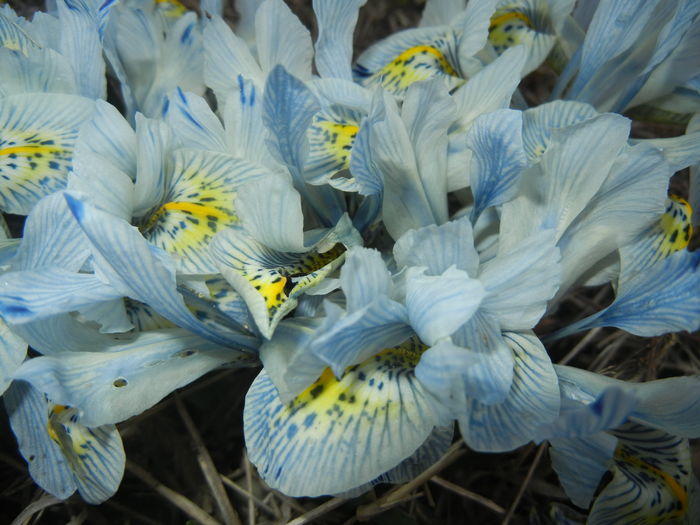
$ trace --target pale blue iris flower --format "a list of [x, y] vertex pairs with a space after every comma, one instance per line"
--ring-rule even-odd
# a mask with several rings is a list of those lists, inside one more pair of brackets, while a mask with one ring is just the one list
[[[362, 248], [350, 248], [339, 279], [345, 300], [333, 295], [324, 304], [325, 320], [300, 318], [282, 323], [270, 342], [262, 346], [261, 355], [266, 367], [248, 394], [245, 425], [250, 457], [270, 485], [292, 493], [314, 495], [343, 492], [370, 482], [416, 452], [425, 443], [431, 443], [433, 432], [457, 418], [469, 445], [481, 450], [506, 450], [532, 439], [534, 425], [552, 420], [557, 415], [558, 389], [552, 366], [534, 335], [501, 331], [526, 331], [538, 321], [558, 283], [558, 251], [543, 238], [528, 239], [518, 249], [481, 264], [472, 243], [470, 222], [466, 219], [409, 232], [396, 244], [395, 257], [400, 273], [392, 276], [378, 252]], [[341, 429], [347, 423], [359, 437], [351, 443], [343, 443]], [[543, 284], [534, 292], [524, 285], [535, 279]], [[372, 435], [385, 435], [382, 448]], [[533, 421], [526, 429], [521, 425], [525, 416]], [[289, 460], [289, 450], [295, 450], [299, 459]], [[309, 477], [311, 461], [319, 465]], [[354, 464], [351, 473], [342, 465]]]
[[[700, 403], [698, 377], [671, 378], [643, 383], [629, 383], [569, 367], [557, 366], [562, 398], [562, 411], [557, 421], [538, 430], [541, 439], [549, 439], [551, 446], [550, 453], [554, 467], [567, 494], [577, 506], [587, 508], [593, 502], [587, 523], [598, 524], [659, 518], [685, 524], [695, 523], [700, 515], [697, 496], [699, 483], [692, 472], [688, 439], [700, 436]], [[609, 483], [594, 497], [602, 478], [608, 470], [614, 474]]]
[[[129, 2], [117, 3], [112, 9], [105, 28], [104, 46], [111, 68], [119, 82], [128, 120], [133, 123], [137, 111], [149, 117], [156, 117], [161, 111], [167, 95], [177, 87], [200, 95], [204, 93], [202, 35], [196, 12], [186, 11], [178, 1], [157, 3], [147, 0], [133, 0]], [[162, 8], [175, 8], [169, 12]]]
[[[700, 7], [693, 0], [681, 0], [670, 2], [650, 1], [641, 5], [636, 1], [600, 1], [585, 30], [585, 36], [568, 63], [554, 90], [554, 97], [564, 95], [568, 98], [590, 103], [600, 110], [621, 112], [626, 109], [661, 97], [700, 73], [696, 52], [700, 39], [695, 23], [700, 12]], [[573, 80], [569, 89], [565, 88]]]
[[44, 92], [74, 94], [94, 99], [106, 98], [106, 66], [103, 55], [104, 24], [114, 2], [105, 2], [98, 7], [89, 1], [75, 0], [68, 1], [60, 0], [53, 3], [53, 11], [49, 13], [36, 12], [30, 22], [16, 16], [9, 6], [4, 6], [0, 12], [0, 72], [0, 94], [5, 95], [32, 92]]

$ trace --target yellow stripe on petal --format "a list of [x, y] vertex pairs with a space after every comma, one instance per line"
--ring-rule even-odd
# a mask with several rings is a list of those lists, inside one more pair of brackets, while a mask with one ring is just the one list
[[621, 250], [625, 272], [631, 275], [635, 274], [665, 258], [677, 251], [685, 249], [688, 245], [693, 233], [691, 222], [692, 210], [688, 202], [679, 196], [671, 195], [666, 201], [666, 209], [660, 220], [642, 232], [635, 243]]
[[692, 470], [689, 445], [687, 440], [670, 435], [658, 430], [629, 423], [612, 433], [620, 440], [614, 456], [613, 478], [604, 488], [594, 503], [589, 520], [594, 523], [633, 523], [641, 525], [655, 525], [667, 523], [683, 523], [689, 508], [689, 490]]
[[65, 187], [67, 175], [72, 170], [72, 153], [76, 132], [72, 130], [15, 130], [7, 128], [0, 130], [0, 195], [6, 196], [0, 200], [5, 201], [11, 195], [23, 201], [37, 201], [42, 197]]
[[242, 266], [236, 269], [263, 297], [269, 312], [270, 320], [274, 317], [281, 305], [285, 303], [291, 295], [298, 295], [301, 291], [317, 284], [340, 263], [339, 259], [346, 249], [342, 244], [336, 244], [333, 248], [322, 253], [314, 251], [299, 255], [298, 260], [283, 267], [271, 268], [265, 268], [253, 263]]
[[171, 184], [166, 195], [166, 201], [143, 220], [141, 229], [145, 237], [155, 245], [172, 254], [179, 256], [185, 271], [196, 273], [214, 273], [215, 269], [210, 261], [207, 247], [214, 235], [219, 231], [237, 222], [233, 204], [235, 199], [237, 182], [232, 174], [233, 169], [232, 158], [214, 153], [199, 151], [192, 152], [179, 150], [175, 155], [176, 159]]
[[692, 236], [692, 226], [691, 221], [692, 209], [689, 203], [684, 199], [675, 195], [671, 195], [668, 200], [666, 210], [661, 219], [661, 228], [663, 235], [658, 250], [664, 258], [674, 252], [687, 248]]
[[172, 17], [179, 17], [183, 15], [187, 12], [187, 8], [180, 1], [176, 0], [154, 0], [155, 3], [159, 11], [163, 13], [165, 16]]
[[114, 424], [93, 428], [88, 428], [78, 422], [78, 410], [71, 407], [49, 403], [48, 432], [52, 440], [57, 443], [73, 474], [81, 496], [89, 503], [99, 503], [111, 497], [117, 489], [123, 474], [125, 462], [125, 456], [120, 436]]
[[315, 116], [307, 133], [309, 143], [308, 170], [318, 170], [327, 173], [333, 173], [350, 167], [351, 151], [360, 126], [356, 123], [343, 120], [335, 120], [320, 113]]
[[426, 347], [413, 339], [397, 347], [389, 349], [357, 365], [348, 368], [339, 380], [327, 368], [318, 379], [288, 405], [281, 404], [274, 387], [264, 372], [256, 379], [247, 396], [244, 423], [247, 444], [251, 460], [269, 485], [293, 496], [313, 496], [343, 492], [370, 482], [394, 467], [424, 443], [439, 420], [439, 407], [415, 378], [414, 367]]
[[378, 85], [388, 91], [398, 95], [404, 94], [408, 87], [415, 82], [427, 80], [436, 77], [442, 77], [449, 81], [450, 88], [454, 88], [465, 82], [447, 59], [444, 53], [435, 45], [418, 45], [403, 51], [390, 62], [367, 79], [366, 84], [370, 86]]
[[494, 47], [497, 52], [501, 53], [508, 48], [522, 43], [532, 36], [534, 25], [531, 20], [525, 13], [518, 11], [506, 9], [500, 9], [491, 17], [489, 28], [489, 41]]

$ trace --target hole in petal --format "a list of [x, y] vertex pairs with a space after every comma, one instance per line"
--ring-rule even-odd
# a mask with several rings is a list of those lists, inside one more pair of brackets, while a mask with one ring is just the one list
[[114, 380], [113, 385], [114, 387], [119, 388], [124, 387], [128, 385], [128, 381], [125, 378], [121, 377]]
[[184, 358], [185, 357], [189, 357], [197, 353], [197, 350], [188, 349], [187, 350], [183, 350], [175, 353], [174, 352], [173, 357], [180, 357]]

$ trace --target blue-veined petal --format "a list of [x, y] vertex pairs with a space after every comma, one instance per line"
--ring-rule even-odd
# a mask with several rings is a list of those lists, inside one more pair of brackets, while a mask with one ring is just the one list
[[554, 365], [564, 394], [568, 398], [589, 403], [594, 401], [603, 392], [612, 387], [624, 391], [626, 395], [637, 400], [636, 406], [630, 416], [633, 420], [646, 426], [661, 429], [671, 434], [683, 437], [694, 438], [700, 435], [700, 377], [694, 376], [669, 378], [642, 383], [630, 383], [568, 366]]
[[538, 159], [548, 148], [551, 141], [553, 129], [564, 128], [595, 117], [599, 113], [589, 104], [573, 101], [563, 101], [559, 100], [537, 106], [523, 112], [523, 123], [522, 140], [529, 161], [533, 161]]
[[[423, 185], [410, 135], [401, 117], [395, 100], [386, 92], [377, 90], [373, 104], [379, 107], [379, 113], [384, 118], [376, 122], [371, 133], [370, 154], [374, 168], [383, 176], [384, 192], [382, 211], [384, 223], [393, 239], [397, 239], [406, 231], [441, 222], [433, 210], [432, 203], [427, 194], [430, 190]], [[437, 187], [437, 192], [446, 187], [446, 172], [437, 175], [442, 175], [445, 183]], [[443, 191], [443, 199], [446, 206], [446, 193]]]
[[26, 383], [20, 382], [14, 382], [8, 389], [3, 396], [5, 408], [8, 413], [11, 427], [18, 441], [20, 452], [28, 464], [30, 475], [37, 484], [45, 490], [59, 498], [65, 499], [71, 495], [77, 488], [66, 457], [62, 454], [59, 446], [50, 439], [47, 430], [47, 415], [48, 407], [44, 395]]
[[396, 241], [393, 251], [398, 267], [409, 266], [426, 266], [429, 275], [439, 275], [452, 266], [465, 271], [471, 276], [475, 276], [479, 265], [479, 257], [474, 246], [474, 237], [471, 223], [467, 217], [456, 220], [450, 221], [440, 226], [431, 225], [417, 230], [410, 230]]
[[317, 99], [306, 85], [299, 79], [291, 75], [281, 66], [277, 64], [268, 76], [264, 94], [263, 120], [271, 135], [268, 145], [280, 162], [284, 163], [291, 173], [295, 187], [323, 225], [328, 226], [336, 223], [344, 211], [345, 206], [341, 200], [341, 196], [328, 187], [318, 187], [308, 186], [304, 179], [304, 168], [308, 147], [307, 130], [314, 116], [320, 109]]
[[341, 271], [341, 284], [346, 297], [348, 311], [352, 312], [368, 305], [379, 296], [389, 296], [392, 284], [391, 275], [386, 266], [379, 251], [360, 247], [352, 247], [346, 255], [346, 260]]
[[[559, 244], [562, 251], [563, 271], [562, 293], [583, 275], [589, 273], [592, 266], [612, 252], [630, 243], [640, 234], [646, 237], [653, 236], [649, 243], [660, 242], [656, 230], [666, 225], [665, 230], [672, 230], [678, 227], [678, 235], [682, 233], [682, 225], [668, 224], [666, 220], [658, 221], [657, 217], [663, 210], [665, 193], [672, 171], [659, 152], [651, 148], [638, 145], [624, 148], [612, 168], [609, 176], [601, 186], [597, 194], [566, 231]], [[642, 231], [650, 222], [654, 222], [653, 235]], [[639, 261], [647, 258], [647, 253], [639, 255]]]
[[[64, 56], [49, 48], [38, 48], [34, 47], [27, 49], [27, 56], [7, 48], [0, 47], [0, 96], [40, 92], [73, 94], [77, 92], [76, 83], [70, 65]], [[2, 25], [2, 17], [0, 13], [0, 25]]]
[[423, 342], [432, 346], [439, 340], [450, 335], [468, 320], [480, 305], [485, 294], [481, 281], [470, 278], [465, 271], [451, 267], [439, 276], [429, 276], [424, 274], [425, 268], [410, 267], [406, 277], [406, 306], [411, 325]]
[[447, 451], [452, 441], [454, 434], [454, 425], [451, 421], [443, 426], [436, 427], [426, 441], [410, 456], [404, 460], [398, 465], [378, 478], [372, 481], [372, 485], [379, 483], [407, 483], [423, 472], [429, 467], [438, 461]]
[[67, 270], [78, 271], [84, 264], [90, 253], [85, 237], [67, 205], [63, 194], [56, 193], [41, 200], [29, 216], [25, 223], [22, 242], [17, 250], [17, 257], [13, 264], [18, 269], [36, 269], [47, 266], [54, 266], [63, 268]]
[[569, 93], [569, 97], [581, 100], [586, 100], [587, 92], [585, 88], [592, 90], [595, 85], [593, 81], [603, 65], [628, 50], [637, 40], [657, 5], [658, 1], [645, 2], [642, 6], [633, 0], [623, 0], [619, 1], [603, 1], [596, 10], [587, 32], [582, 48], [581, 61], [578, 75]]
[[553, 421], [559, 413], [560, 399], [557, 376], [548, 354], [536, 336], [531, 333], [506, 332], [503, 338], [513, 354], [513, 378], [509, 392], [502, 403], [485, 404], [475, 399], [468, 399], [466, 404], [462, 405], [457, 413], [460, 429], [465, 441], [471, 449], [487, 452], [496, 452], [512, 450], [536, 438], [536, 429], [541, 425]]
[[478, 279], [483, 283], [486, 293], [482, 306], [498, 319], [502, 329], [515, 330], [531, 329], [544, 314], [548, 300], [554, 296], [560, 284], [560, 250], [555, 246], [553, 230], [546, 230], [530, 236], [517, 243], [510, 249], [483, 263], [479, 269]]
[[640, 141], [660, 149], [667, 161], [671, 164], [674, 171], [678, 171], [689, 166], [700, 163], [700, 130], [692, 131], [690, 129], [685, 134], [677, 137], [667, 138], [649, 139]]
[[0, 46], [14, 51], [18, 51], [26, 56], [32, 48], [38, 48], [39, 44], [17, 23], [4, 13], [0, 13]]
[[27, 343], [10, 329], [7, 325], [4, 320], [0, 319], [0, 396], [4, 393], [12, 381], [12, 376], [24, 359], [27, 351]]
[[258, 377], [247, 394], [244, 416], [244, 428], [249, 456], [268, 485], [294, 496], [313, 496], [343, 492], [371, 481], [409, 457], [424, 443], [440, 420], [441, 408], [415, 378], [413, 370], [424, 347], [413, 341], [400, 347], [386, 350], [377, 356], [347, 370], [341, 379], [337, 380], [329, 370], [324, 371], [316, 382], [287, 405], [281, 403], [274, 386], [264, 371]]
[[[454, 119], [455, 105], [445, 88], [440, 82], [434, 80], [417, 84], [408, 89], [402, 107], [401, 117], [405, 125], [415, 152], [416, 164], [422, 185], [436, 223], [440, 224], [446, 222], [448, 218], [447, 204], [445, 197], [447, 190], [447, 165], [448, 129]], [[391, 178], [385, 178], [387, 191], [390, 192], [393, 185]]]
[[45, 355], [52, 355], [64, 352], [90, 352], [98, 348], [106, 351], [117, 340], [100, 333], [98, 325], [81, 321], [73, 313], [65, 313], [48, 317], [35, 321], [13, 326], [13, 331], [23, 338], [30, 346], [38, 352]]
[[81, 411], [81, 423], [91, 426], [120, 422], [151, 407], [171, 392], [193, 381], [205, 373], [224, 364], [251, 364], [251, 358], [238, 350], [221, 346], [181, 329], [171, 329], [138, 333], [133, 340], [112, 346], [109, 352], [70, 352], [59, 355], [38, 357], [25, 362], [17, 372], [16, 378], [29, 382], [38, 390], [44, 392], [56, 403], [79, 407]]
[[514, 2], [500, 2], [497, 10], [491, 18], [489, 26], [489, 41], [500, 54], [506, 49], [519, 44], [527, 44], [529, 56], [523, 74], [527, 74], [540, 66], [552, 49], [557, 40], [557, 35], [560, 31], [565, 19], [571, 11], [575, 4], [573, 0], [550, 2], [543, 0], [522, 0]]
[[314, 0], [313, 7], [317, 20], [319, 31], [315, 46], [315, 64], [320, 76], [342, 78], [348, 80], [352, 79], [351, 65], [353, 48], [353, 34], [357, 20], [359, 8], [365, 4], [366, 0]]
[[263, 71], [268, 72], [278, 65], [283, 66], [290, 74], [303, 80], [309, 80], [311, 76], [311, 67], [313, 56], [313, 47], [309, 31], [299, 20], [282, 0], [265, 0], [258, 9], [255, 16], [255, 26], [257, 53], [259, 62]]
[[4, 273], [0, 281], [0, 313], [4, 319], [14, 324], [33, 321], [56, 314], [75, 311], [93, 304], [121, 297], [120, 293], [91, 274], [75, 273], [55, 267], [44, 267], [39, 270], [28, 270]]
[[522, 112], [504, 109], [478, 117], [467, 134], [467, 146], [473, 151], [473, 162], [470, 168], [470, 186], [475, 199], [471, 215], [473, 223], [486, 207], [502, 204], [516, 195], [518, 181], [526, 162], [522, 138]]
[[124, 299], [121, 297], [99, 303], [94, 303], [82, 308], [78, 309], [77, 314], [80, 321], [96, 322], [99, 326], [99, 332], [103, 334], [120, 334], [128, 332], [134, 328], [134, 324], [131, 322], [124, 303]]
[[206, 84], [215, 92], [219, 104], [223, 104], [227, 98], [229, 92], [237, 87], [232, 80], [240, 77], [250, 79], [260, 89], [264, 84], [264, 74], [244, 41], [232, 31], [220, 16], [214, 16], [205, 22], [203, 35], [204, 55], [204, 73]]
[[437, 398], [452, 418], [456, 418], [464, 409], [468, 401], [468, 396], [465, 390], [465, 381], [464, 376], [468, 369], [478, 363], [480, 359], [480, 355], [467, 349], [454, 344], [450, 339], [445, 338], [424, 352], [415, 370], [416, 377], [424, 387], [428, 391]]
[[526, 171], [521, 182], [523, 190], [519, 196], [503, 205], [500, 244], [499, 250], [507, 249], [536, 229], [556, 229], [557, 241], [569, 225], [585, 207], [602, 185], [622, 147], [626, 144], [630, 122], [619, 115], [605, 114], [584, 122], [553, 132], [551, 144], [538, 163]]
[[243, 185], [238, 189], [235, 204], [242, 225], [248, 234], [267, 247], [275, 250], [287, 252], [305, 252], [303, 233], [304, 220], [300, 195], [293, 187], [288, 177], [271, 175]]
[[174, 166], [162, 204], [145, 218], [143, 228], [144, 236], [153, 244], [169, 253], [177, 255], [184, 271], [191, 273], [215, 273], [216, 269], [207, 247], [216, 233], [238, 221], [233, 204], [237, 188], [247, 182], [255, 181], [268, 173], [265, 168], [224, 154], [200, 150], [179, 149], [174, 152]]
[[96, 504], [108, 499], [116, 492], [124, 472], [125, 456], [120, 436], [114, 424], [93, 428], [89, 428], [81, 424], [74, 409], [48, 402], [43, 394], [29, 385], [19, 382], [13, 385], [4, 396], [5, 405], [10, 417], [10, 424], [18, 440], [21, 453], [28, 463], [31, 476], [41, 487], [61, 499], [67, 499], [77, 488], [85, 501]]
[[[622, 111], [626, 108], [647, 102], [667, 94], [676, 86], [681, 86], [697, 73], [696, 51], [700, 38], [700, 33], [694, 27], [694, 22], [700, 12], [700, 6], [692, 0], [683, 0], [676, 3], [674, 12], [669, 21], [661, 28], [654, 46], [653, 52], [637, 77], [620, 96], [613, 107], [613, 111]], [[658, 22], [661, 26], [661, 16]]]
[[74, 158], [74, 170], [68, 178], [67, 191], [82, 193], [89, 197], [90, 202], [113, 215], [126, 220], [131, 220], [135, 194], [134, 185], [130, 176], [106, 161], [102, 156], [84, 150]]
[[57, 13], [61, 28], [59, 49], [62, 55], [70, 60], [77, 83], [78, 90], [77, 94], [93, 99], [106, 99], [106, 69], [102, 51], [102, 46], [96, 22], [85, 8], [88, 6], [73, 5], [69, 6], [62, 0], [56, 0]]
[[97, 100], [95, 106], [95, 112], [91, 119], [87, 120], [80, 128], [79, 142], [76, 146], [76, 159], [85, 151], [97, 154], [123, 172], [133, 177], [136, 173], [137, 167], [137, 144], [142, 144], [137, 139], [132, 128], [116, 108], [112, 105], [103, 100]]
[[593, 524], [675, 522], [688, 523], [689, 497], [690, 488], [693, 478], [690, 449], [687, 440], [636, 424], [629, 424], [612, 432], [618, 439], [618, 445], [615, 451], [611, 480], [596, 498], [590, 510], [589, 523]]
[[453, 334], [452, 339], [456, 345], [467, 349], [476, 354], [473, 365], [459, 372], [463, 375], [465, 394], [487, 404], [502, 403], [506, 398], [511, 388], [514, 374], [514, 357], [513, 352], [503, 338], [498, 320], [489, 312], [479, 309], [468, 321]]
[[73, 214], [91, 242], [95, 269], [102, 277], [124, 295], [150, 305], [160, 314], [176, 324], [218, 342], [248, 349], [258, 346], [252, 338], [240, 334], [217, 330], [195, 318], [186, 307], [181, 296], [176, 290], [174, 265], [167, 255], [148, 243], [137, 230], [126, 222], [90, 206], [74, 196], [66, 194], [66, 199]]
[[452, 22], [464, 9], [466, 5], [466, 0], [426, 0], [424, 9], [420, 20], [419, 27], [424, 27], [446, 25]]
[[459, 38], [458, 51], [459, 63], [463, 73], [473, 74], [473, 68], [480, 68], [480, 61], [474, 57], [487, 43], [490, 20], [496, 9], [497, 0], [484, 0], [477, 2], [468, 2], [465, 10], [461, 13], [451, 22]]
[[231, 92], [225, 100], [223, 116], [227, 152], [236, 157], [244, 158], [272, 168], [276, 162], [271, 158], [266, 145], [267, 131], [263, 123], [262, 114], [262, 84], [258, 85], [240, 75], [236, 79], [237, 89]]
[[582, 439], [556, 439], [551, 441], [549, 451], [553, 466], [566, 493], [573, 503], [582, 508], [588, 508], [597, 490], [603, 476], [612, 465], [612, 460], [617, 443], [614, 436], [601, 432]]
[[346, 261], [341, 270], [340, 282], [346, 297], [346, 310], [327, 300], [324, 305], [326, 315], [316, 337], [310, 344], [310, 350], [330, 367], [339, 378], [347, 367], [365, 360], [384, 348], [396, 345], [404, 341], [411, 333], [405, 307], [390, 298], [392, 285], [391, 276], [378, 251], [359, 247], [351, 247], [346, 255]]
[[639, 234], [635, 241], [620, 249], [621, 268], [624, 275], [631, 276], [638, 273], [675, 252], [687, 248], [693, 233], [693, 229], [691, 221], [693, 211], [687, 201], [675, 195], [671, 195], [666, 200], [664, 213], [659, 220], [655, 221]]
[[138, 113], [135, 118], [136, 128], [136, 138], [138, 145], [136, 156], [136, 169], [135, 173], [133, 217], [142, 217], [152, 210], [154, 204], [162, 201], [168, 188], [166, 184], [167, 172], [169, 164], [173, 139], [171, 130], [162, 120], [149, 119]]
[[345, 180], [339, 177], [332, 177], [340, 171], [351, 167], [354, 144], [360, 128], [360, 122], [350, 117], [340, 115], [330, 108], [315, 115], [308, 129], [309, 152], [304, 169], [306, 179], [312, 184], [330, 184], [346, 191], [356, 191], [360, 188], [355, 184], [342, 184]]
[[636, 335], [648, 337], [681, 330], [694, 331], [700, 328], [700, 296], [695, 292], [700, 284], [699, 253], [683, 250], [673, 254], [632, 276], [621, 276], [615, 301], [608, 307], [557, 332], [555, 337], [559, 337], [598, 326], [615, 326]]
[[0, 100], [0, 179], [0, 206], [5, 213], [27, 214], [41, 198], [65, 187], [66, 178], [72, 167], [72, 158], [79, 127], [91, 114], [94, 108], [94, 102], [85, 98], [71, 95], [34, 93], [10, 96]]
[[185, 92], [179, 87], [168, 95], [167, 113], [163, 116], [166, 123], [172, 128], [174, 136], [182, 147], [226, 152], [226, 147], [224, 139], [224, 130], [221, 122], [216, 116], [203, 98], [192, 93]]

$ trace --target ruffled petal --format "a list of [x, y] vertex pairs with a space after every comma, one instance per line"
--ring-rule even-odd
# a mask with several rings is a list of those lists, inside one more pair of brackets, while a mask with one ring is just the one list
[[468, 218], [464, 217], [453, 221], [450, 221], [440, 226], [431, 225], [417, 230], [410, 230], [398, 239], [393, 250], [396, 261], [399, 268], [406, 266], [426, 266], [428, 275], [439, 275], [452, 266], [465, 271], [471, 276], [475, 276], [479, 265], [479, 256], [474, 247], [474, 237], [471, 223]]
[[449, 336], [461, 326], [468, 321], [480, 305], [485, 295], [484, 288], [480, 281], [470, 278], [466, 272], [452, 267], [439, 276], [428, 276], [424, 274], [425, 268], [411, 267], [408, 271], [406, 279], [406, 303], [408, 315], [412, 327], [425, 343], [432, 346], [439, 340]]

